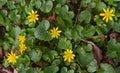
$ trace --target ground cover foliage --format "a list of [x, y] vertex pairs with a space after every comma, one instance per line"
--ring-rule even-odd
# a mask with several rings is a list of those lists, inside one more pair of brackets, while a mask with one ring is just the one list
[[0, 73], [6, 73], [4, 72], [11, 73], [120, 73], [120, 18], [120, 0], [0, 0]]

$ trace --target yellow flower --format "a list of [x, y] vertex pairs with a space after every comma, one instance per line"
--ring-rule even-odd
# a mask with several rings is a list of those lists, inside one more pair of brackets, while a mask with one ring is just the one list
[[23, 51], [25, 51], [27, 48], [25, 44], [25, 40], [26, 40], [25, 36], [20, 36], [18, 37], [19, 43], [19, 50], [22, 55]]
[[68, 62], [71, 62], [72, 59], [74, 59], [75, 55], [74, 55], [72, 50], [67, 49], [64, 53], [64, 57], [63, 55], [64, 61], [68, 60]]
[[51, 31], [52, 38], [58, 38], [59, 37], [61, 32], [63, 31], [59, 30], [58, 31], [58, 27], [55, 28], [54, 26], [53, 29], [49, 30]]
[[27, 17], [29, 21], [30, 22], [34, 22], [35, 24], [36, 20], [38, 20], [38, 18], [39, 14], [38, 16], [37, 11], [33, 11], [33, 10], [30, 12], [28, 12], [28, 17]]
[[103, 20], [107, 20], [105, 21], [108, 22], [108, 20], [113, 20], [113, 18], [111, 17], [115, 16], [113, 13], [113, 9], [109, 10], [109, 8], [105, 9], [103, 8], [104, 13], [100, 13], [100, 16], [103, 16]]
[[25, 44], [24, 43], [20, 43], [19, 46], [19, 50], [22, 55], [23, 51], [25, 51], [27, 48]]
[[19, 36], [18, 38], [19, 42], [24, 43], [25, 39], [25, 36]]
[[16, 60], [18, 57], [16, 54], [11, 51], [11, 53], [8, 53], [8, 59], [7, 57], [8, 62], [13, 64], [16, 63]]

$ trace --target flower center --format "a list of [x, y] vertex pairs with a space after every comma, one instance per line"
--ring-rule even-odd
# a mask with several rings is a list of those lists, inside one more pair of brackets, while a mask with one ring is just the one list
[[31, 15], [32, 19], [36, 19], [36, 15], [34, 14]]
[[110, 12], [108, 11], [105, 13], [106, 17], [111, 17], [112, 16]]
[[72, 54], [71, 53], [67, 53], [66, 57], [67, 55], [67, 58], [71, 58], [72, 56]]
[[58, 34], [57, 31], [54, 31], [53, 34], [56, 35]]

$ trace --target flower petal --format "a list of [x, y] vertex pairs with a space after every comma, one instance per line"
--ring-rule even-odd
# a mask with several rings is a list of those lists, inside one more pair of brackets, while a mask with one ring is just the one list
[[103, 8], [103, 11], [106, 12], [106, 10], [107, 9]]
[[113, 11], [113, 9], [111, 9], [110, 12], [111, 14]]
[[100, 13], [100, 16], [105, 16], [105, 13]]
[[107, 19], [105, 18], [107, 17], [103, 17], [103, 20]]
[[111, 14], [111, 16], [116, 16], [113, 14]]
[[106, 18], [106, 22], [108, 22], [108, 18]]
[[108, 18], [111, 20], [113, 20], [113, 18], [111, 17]]

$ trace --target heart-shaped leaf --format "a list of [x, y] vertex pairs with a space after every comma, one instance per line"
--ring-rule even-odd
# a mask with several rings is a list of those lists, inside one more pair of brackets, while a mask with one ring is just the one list
[[45, 25], [42, 25], [42, 24], [38, 26], [35, 30], [34, 34], [37, 39], [41, 40], [48, 41], [52, 39], [50, 32], [49, 32], [45, 29], [48, 29], [49, 25], [48, 23], [46, 24], [45, 22]]
[[59, 67], [55, 65], [50, 65], [52, 66], [49, 66], [44, 69], [44, 73], [57, 73], [57, 72], [59, 69]]
[[47, 1], [44, 3], [42, 3], [40, 10], [45, 13], [47, 13], [51, 11], [53, 6], [53, 2], [51, 1]]

